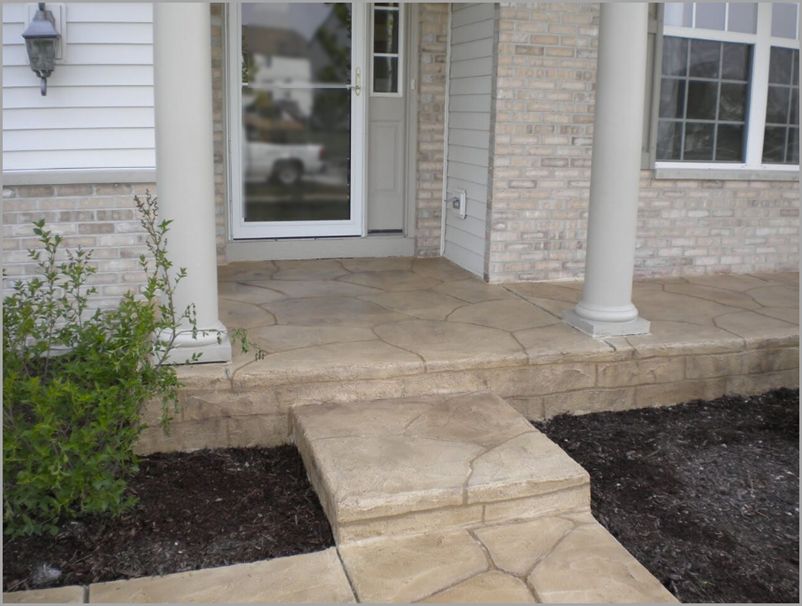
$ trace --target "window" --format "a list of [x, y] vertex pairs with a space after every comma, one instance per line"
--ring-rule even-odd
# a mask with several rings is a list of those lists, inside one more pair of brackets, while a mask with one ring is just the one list
[[375, 95], [386, 95], [395, 96], [401, 94], [401, 76], [403, 37], [402, 24], [402, 15], [399, 3], [375, 3], [373, 9], [372, 46], [372, 85], [371, 92]]
[[771, 47], [769, 78], [763, 150], [763, 162], [799, 164], [799, 118], [798, 114], [799, 102], [799, 51], [787, 48]]
[[667, 3], [664, 8], [657, 122], [656, 159], [660, 167], [713, 164], [720, 168], [780, 168], [799, 163], [799, 123], [798, 119], [799, 59], [796, 4], [774, 3]]

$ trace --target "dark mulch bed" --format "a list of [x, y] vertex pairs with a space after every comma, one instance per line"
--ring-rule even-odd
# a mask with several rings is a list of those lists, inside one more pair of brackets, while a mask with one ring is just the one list
[[[137, 506], [117, 520], [88, 519], [67, 524], [58, 536], [7, 540], [3, 547], [3, 587], [7, 591], [46, 586], [78, 584], [167, 573], [260, 560], [321, 550], [334, 544], [329, 524], [309, 483], [299, 454], [292, 445], [268, 449], [227, 449], [154, 455], [143, 458], [139, 472], [131, 484], [131, 490], [140, 500]], [[52, 569], [61, 571], [56, 579]]]
[[709, 402], [693, 402], [668, 408], [558, 417], [536, 425], [586, 468], [591, 477], [593, 511], [599, 521], [682, 602], [799, 602], [799, 391], [783, 389], [754, 397], [725, 397]]

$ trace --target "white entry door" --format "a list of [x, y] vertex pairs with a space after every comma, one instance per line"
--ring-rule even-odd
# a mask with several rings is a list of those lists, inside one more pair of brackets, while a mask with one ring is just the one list
[[241, 2], [232, 6], [230, 22], [230, 69], [233, 79], [230, 119], [231, 149], [232, 236], [236, 239], [365, 236], [365, 101], [368, 91], [364, 88], [366, 23], [365, 7], [360, 3]]

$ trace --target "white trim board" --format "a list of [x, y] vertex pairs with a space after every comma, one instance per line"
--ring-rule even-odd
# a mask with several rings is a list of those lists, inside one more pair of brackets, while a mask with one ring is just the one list
[[227, 242], [225, 257], [227, 262], [246, 261], [261, 261], [266, 259], [281, 260], [360, 257], [415, 257], [415, 239], [401, 236], [387, 236], [373, 235], [364, 237], [272, 240], [240, 240]]

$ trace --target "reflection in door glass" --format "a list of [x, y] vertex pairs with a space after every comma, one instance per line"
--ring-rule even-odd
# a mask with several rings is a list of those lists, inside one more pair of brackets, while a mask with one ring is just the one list
[[351, 39], [351, 4], [247, 3], [242, 5], [242, 103], [244, 138], [243, 148], [245, 221], [314, 221], [350, 219]]

